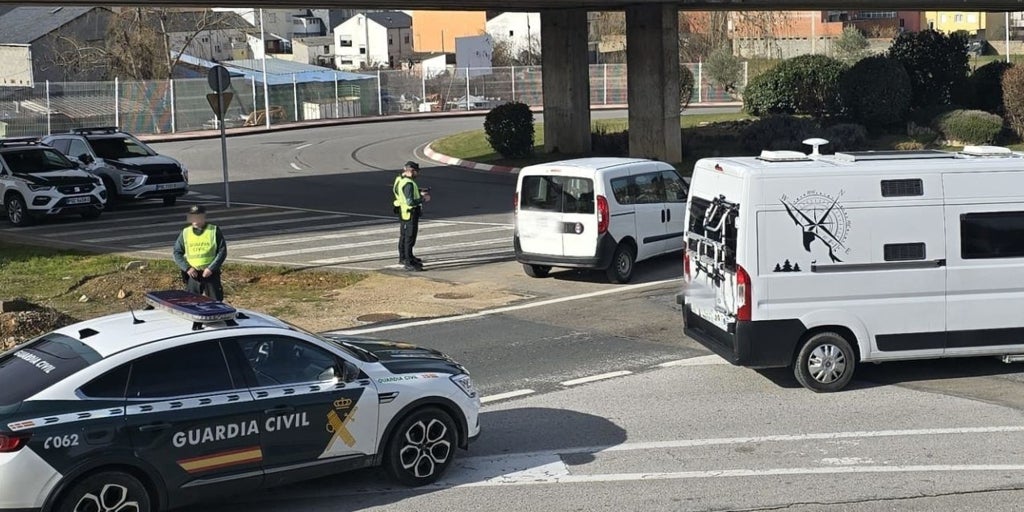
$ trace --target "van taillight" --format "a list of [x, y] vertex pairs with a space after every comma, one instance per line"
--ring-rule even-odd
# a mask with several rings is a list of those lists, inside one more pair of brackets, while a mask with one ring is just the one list
[[598, 234], [602, 234], [606, 233], [609, 227], [610, 219], [610, 212], [607, 199], [603, 196], [598, 195], [597, 198], [597, 204], [599, 217], [598, 218]]
[[518, 192], [514, 192], [513, 203], [513, 207], [514, 213], [518, 214]]
[[684, 282], [691, 282], [691, 263], [689, 250], [684, 249], [683, 254], [683, 264]]
[[736, 316], [737, 321], [751, 321], [752, 315], [752, 301], [751, 297], [752, 287], [752, 282], [750, 276], [742, 266], [737, 265], [736, 282], [737, 309]]
[[14, 435], [0, 434], [0, 453], [9, 453], [18, 451], [26, 445], [29, 439], [29, 436], [18, 436]]

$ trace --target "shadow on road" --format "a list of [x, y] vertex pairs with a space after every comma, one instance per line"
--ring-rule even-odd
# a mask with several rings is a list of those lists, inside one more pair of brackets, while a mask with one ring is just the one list
[[381, 469], [361, 470], [242, 496], [228, 497], [221, 501], [179, 509], [183, 512], [203, 512], [216, 510], [220, 512], [323, 511], [352, 511], [374, 506], [394, 504], [409, 498], [457, 486], [484, 482], [509, 473], [536, 470], [559, 460], [558, 449], [571, 453], [565, 462], [569, 464], [584, 464], [593, 460], [593, 454], [602, 449], [624, 443], [628, 437], [626, 431], [605, 418], [569, 410], [540, 408], [522, 408], [482, 412], [480, 416], [482, 431], [480, 440], [470, 446], [469, 452], [459, 451], [453, 465], [438, 484], [417, 488], [399, 487], [392, 483]]

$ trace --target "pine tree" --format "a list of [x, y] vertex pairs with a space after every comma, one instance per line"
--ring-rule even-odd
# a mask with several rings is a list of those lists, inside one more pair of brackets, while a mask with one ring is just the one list
[[781, 266], [778, 264], [777, 263], [774, 269], [774, 272], [781, 272], [782, 270]]
[[792, 272], [793, 268], [791, 263], [787, 258], [784, 263], [782, 269], [783, 272]]
[[800, 272], [801, 270], [798, 263], [796, 264], [795, 264], [793, 268], [793, 272]]

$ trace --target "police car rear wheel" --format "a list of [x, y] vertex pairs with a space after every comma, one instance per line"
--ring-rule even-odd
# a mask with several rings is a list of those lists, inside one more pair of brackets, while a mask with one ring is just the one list
[[432, 483], [439, 479], [451, 464], [458, 441], [455, 423], [448, 414], [439, 409], [431, 407], [422, 409], [405, 418], [394, 432], [388, 444], [386, 462], [389, 473], [400, 483], [411, 486], [418, 486]]
[[838, 391], [845, 387], [851, 380], [856, 366], [856, 356], [849, 342], [842, 336], [833, 332], [821, 332], [811, 337], [801, 349], [797, 357], [794, 370], [795, 376], [800, 384], [806, 388], [816, 392], [833, 392]]
[[129, 474], [117, 471], [108, 471], [94, 474], [83, 479], [74, 485], [64, 496], [56, 508], [56, 512], [148, 512], [152, 511], [150, 496], [144, 485], [137, 479]]

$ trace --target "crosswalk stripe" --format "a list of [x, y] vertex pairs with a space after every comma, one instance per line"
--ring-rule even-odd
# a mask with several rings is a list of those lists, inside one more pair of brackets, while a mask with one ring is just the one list
[[[103, 225], [127, 222], [133, 220], [146, 220], [152, 218], [166, 218], [170, 216], [176, 216], [180, 213], [184, 218], [184, 211], [172, 211], [165, 208], [161, 209], [104, 211], [100, 220], [89, 220], [85, 223], [77, 222], [73, 225], [62, 223], [58, 224], [48, 223], [19, 228], [19, 232], [34, 232], [52, 230], [57, 232], [54, 234], [64, 235], [63, 229], [68, 228], [73, 229], [75, 234], [103, 231], [99, 229], [95, 230], [77, 230], [76, 227]], [[230, 212], [262, 209], [257, 207], [245, 207], [243, 208], [231, 208]], [[209, 214], [217, 214], [215, 210], [208, 210]], [[51, 236], [48, 234], [41, 234], [41, 236]]]
[[[395, 237], [394, 238], [328, 246], [322, 246], [268, 253], [245, 256], [251, 259], [265, 259], [279, 257], [292, 256], [312, 253], [366, 247], [377, 245], [396, 243], [399, 238]], [[500, 231], [511, 231], [511, 228], [483, 228], [471, 230], [457, 231], [421, 236], [417, 240], [427, 240], [432, 239], [445, 238]]]
[[[477, 247], [500, 244], [511, 244], [510, 238], [505, 237], [503, 238], [490, 239], [468, 242], [426, 247], [416, 249], [416, 254], [422, 255], [442, 253], [446, 250], [452, 249], [472, 247]], [[397, 248], [392, 251], [348, 256], [318, 260], [309, 263], [316, 265], [330, 265], [364, 261], [370, 261], [382, 259], [390, 257], [397, 257]]]
[[[226, 220], [237, 219], [250, 219], [277, 216], [301, 214], [303, 212], [270, 212], [258, 214], [243, 215], [224, 217], [218, 216], [214, 219], [209, 220], [212, 224], [222, 225]], [[137, 226], [121, 226], [116, 229], [120, 230], [124, 230], [136, 228], [140, 229], [144, 229], [148, 231], [154, 228], [176, 226], [183, 227], [189, 224], [183, 219], [180, 220], [148, 224]], [[86, 242], [93, 243], [97, 242], [133, 238], [140, 235], [134, 234], [115, 237], [83, 240]], [[74, 231], [74, 235], [90, 234], [97, 233], [110, 232], [111, 228], [102, 228], [79, 231]]]
[[[342, 229], [350, 227], [355, 227], [376, 224], [380, 226], [381, 222], [376, 220], [368, 221], [357, 221], [341, 223], [327, 224], [294, 228], [288, 228], [284, 231], [290, 234], [316, 231]], [[234, 243], [235, 236], [229, 234], [228, 238], [229, 249], [236, 250], [258, 247], [269, 245], [282, 245], [276, 240], [263, 240], [254, 242]], [[256, 237], [266, 234], [282, 234], [280, 227], [272, 230], [261, 230], [245, 232], [245, 239]], [[162, 243], [150, 243], [132, 246], [134, 248], [144, 249], [162, 245]]]
[[[391, 233], [396, 235], [399, 229], [398, 225], [393, 223], [389, 223], [388, 227], [379, 229], [327, 234], [297, 238], [282, 239], [233, 245], [232, 249], [241, 249], [259, 247], [265, 247], [279, 245], [288, 245], [328, 240], [344, 238], [351, 238]], [[421, 224], [420, 230], [441, 227], [448, 227], [453, 226], [450, 224], [435, 222], [427, 224]], [[374, 224], [382, 224], [378, 221], [374, 221]]]
[[[283, 219], [269, 221], [263, 221], [240, 224], [234, 224], [218, 222], [215, 224], [221, 228], [227, 228], [231, 230], [237, 230], [252, 227], [278, 225], [285, 224], [309, 221], [339, 218], [337, 215], [324, 215], [312, 217]], [[125, 235], [121, 236], [85, 240], [85, 242], [94, 243], [106, 242], [136, 238], [164, 237], [168, 236], [168, 232], [149, 232], [149, 233]], [[177, 226], [182, 228], [187, 224], [177, 223]], [[258, 216], [255, 215], [244, 218], [250, 219]], [[147, 247], [147, 245], [136, 245], [135, 247]], [[178, 228], [174, 233], [181, 232]], [[148, 228], [152, 226], [144, 226]]]

